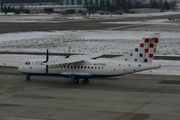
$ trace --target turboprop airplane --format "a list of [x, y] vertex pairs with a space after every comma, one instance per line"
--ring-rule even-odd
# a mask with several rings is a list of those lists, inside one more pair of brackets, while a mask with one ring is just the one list
[[79, 79], [84, 79], [84, 81], [89, 81], [90, 78], [99, 77], [109, 77], [120, 76], [131, 73], [153, 69], [158, 68], [161, 66], [159, 65], [152, 64], [152, 62], [153, 58], [156, 51], [156, 48], [159, 41], [159, 33], [154, 33], [150, 35], [146, 35], [140, 43], [138, 47], [133, 50], [133, 51], [126, 55], [115, 58], [98, 58], [104, 54], [102, 53], [97, 53], [82, 55], [74, 55], [63, 58], [64, 59], [49, 60], [49, 53], [47, 49], [46, 61], [26, 61], [25, 64], [19, 67], [18, 70], [24, 74], [25, 74], [26, 78], [29, 80], [32, 75], [49, 76], [59, 76], [67, 78], [69, 78], [72, 82], [77, 83], [79, 82]]

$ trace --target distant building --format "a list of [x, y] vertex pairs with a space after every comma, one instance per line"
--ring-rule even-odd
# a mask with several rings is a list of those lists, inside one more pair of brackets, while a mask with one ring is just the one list
[[54, 4], [67, 5], [83, 5], [89, 2], [90, 3], [91, 3], [95, 4], [100, 5], [101, 2], [105, 4], [110, 2], [110, 4], [116, 4], [116, 0], [1, 0], [2, 2], [6, 4], [9, 3], [13, 4], [20, 3], [26, 4], [31, 3], [38, 3], [40, 4], [47, 3], [51, 4], [50, 3]]
[[109, 5], [111, 4], [116, 5], [117, 1], [118, 0], [0, 0], [1, 1], [2, 1], [5, 6], [14, 6], [15, 9], [17, 9], [21, 7], [21, 6], [25, 9], [30, 10], [30, 13], [37, 14], [35, 13], [50, 12], [54, 12], [58, 13], [64, 11], [73, 9], [77, 11], [76, 12], [80, 10], [83, 11], [87, 11], [84, 5], [88, 3], [90, 4], [101, 5]]
[[60, 5], [84, 5], [88, 3], [93, 4], [100, 5], [101, 3], [106, 4], [110, 2], [110, 4], [115, 4], [116, 2], [115, 1], [117, 0], [60, 0]]
[[0, 0], [4, 3], [59, 3], [59, 0]]

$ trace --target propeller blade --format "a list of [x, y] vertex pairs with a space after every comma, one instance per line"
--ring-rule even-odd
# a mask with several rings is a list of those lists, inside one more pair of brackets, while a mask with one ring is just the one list
[[46, 60], [47, 63], [49, 59], [49, 52], [47, 48]]
[[46, 75], [48, 75], [48, 65], [46, 65]]
[[[47, 63], [49, 59], [49, 52], [47, 48], [46, 60], [45, 62]], [[46, 75], [48, 75], [48, 65], [46, 65]]]

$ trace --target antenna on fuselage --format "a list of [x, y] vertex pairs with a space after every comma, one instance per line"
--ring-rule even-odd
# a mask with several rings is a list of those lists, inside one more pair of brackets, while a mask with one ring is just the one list
[[68, 55], [64, 58], [69, 58], [70, 56], [71, 50], [71, 46], [69, 46], [68, 53]]

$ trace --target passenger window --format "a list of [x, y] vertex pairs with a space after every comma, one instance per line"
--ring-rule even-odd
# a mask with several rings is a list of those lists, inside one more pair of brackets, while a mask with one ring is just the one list
[[76, 66], [73, 67], [76, 68]]
[[93, 69], [93, 66], [90, 68]]
[[96, 70], [96, 65], [95, 68]]
[[78, 70], [80, 67], [81, 66], [78, 66]]
[[97, 68], [100, 69], [100, 67]]
[[89, 69], [90, 69], [89, 65], [88, 68]]
[[84, 68], [86, 69], [86, 65]]
[[80, 67], [83, 69], [83, 66]]

